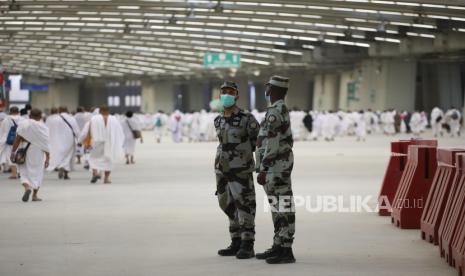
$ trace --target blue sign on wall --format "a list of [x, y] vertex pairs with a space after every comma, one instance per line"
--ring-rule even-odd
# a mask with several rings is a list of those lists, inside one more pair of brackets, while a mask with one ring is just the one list
[[[47, 84], [37, 84], [27, 83], [21, 82], [21, 89], [25, 90], [34, 91], [48, 91], [49, 87], [49, 85]], [[5, 83], [5, 86], [7, 90], [10, 90], [11, 86], [11, 84], [9, 80], [8, 79]]]

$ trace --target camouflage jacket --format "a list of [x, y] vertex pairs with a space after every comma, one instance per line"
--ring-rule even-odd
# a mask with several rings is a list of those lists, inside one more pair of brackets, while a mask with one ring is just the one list
[[219, 143], [217, 150], [215, 161], [215, 171], [221, 173], [229, 172], [238, 173], [248, 173], [254, 171], [254, 158], [253, 153], [255, 149], [256, 142], [259, 129], [259, 124], [253, 115], [238, 108], [237, 107], [231, 117], [224, 117], [224, 112], [215, 118], [214, 123]]
[[257, 172], [275, 172], [279, 173], [286, 172], [292, 172], [294, 160], [292, 148], [293, 146], [293, 139], [290, 124], [289, 112], [283, 100], [279, 100], [267, 109], [266, 115], [261, 125], [257, 141], [257, 147], [256, 158], [257, 156], [256, 169]]

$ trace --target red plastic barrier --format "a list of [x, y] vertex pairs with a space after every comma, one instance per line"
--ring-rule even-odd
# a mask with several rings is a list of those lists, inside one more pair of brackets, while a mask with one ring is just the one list
[[452, 266], [456, 267], [459, 272], [460, 275], [462, 275], [464, 271], [465, 259], [465, 216], [462, 212], [462, 216], [458, 227], [457, 235], [455, 235], [452, 245]]
[[461, 219], [464, 215], [465, 209], [465, 154], [457, 154], [456, 161], [456, 167], [457, 171], [451, 188], [439, 229], [439, 245], [441, 256], [445, 258], [447, 262], [451, 265], [453, 264], [452, 249], [454, 238], [457, 234], [459, 229]]
[[438, 149], [437, 155], [438, 159], [438, 168], [436, 171], [426, 204], [422, 215], [421, 222], [422, 239], [434, 244], [437, 245], [439, 244], [438, 232], [446, 204], [453, 182], [457, 170], [455, 166], [456, 160], [456, 155], [459, 153], [464, 153], [465, 149], [454, 149]]
[[459, 272], [459, 276], [463, 276], [465, 273], [465, 255], [462, 259], [462, 265], [457, 268]]
[[392, 204], [392, 210], [391, 217], [392, 223], [401, 228], [406, 229], [419, 229], [421, 217], [423, 210], [425, 200], [426, 201], [437, 167], [437, 148], [432, 146], [414, 145], [410, 145], [409, 150], [407, 164], [401, 178], [400, 183]]
[[381, 216], [389, 216], [391, 213], [391, 205], [393, 201], [399, 185], [405, 166], [407, 162], [408, 150], [409, 145], [427, 145], [437, 147], [437, 140], [413, 140], [403, 140], [391, 142], [391, 155], [385, 174], [383, 181], [382, 187], [378, 198], [379, 214]]

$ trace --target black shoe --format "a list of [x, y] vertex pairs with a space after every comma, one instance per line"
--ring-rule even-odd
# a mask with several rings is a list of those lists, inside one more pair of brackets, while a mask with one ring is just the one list
[[273, 246], [269, 249], [262, 253], [260, 253], [256, 254], [256, 258], [261, 260], [265, 260], [268, 258], [277, 256], [280, 254], [281, 250], [282, 249], [280, 245], [277, 245], [273, 244]]
[[22, 198], [23, 203], [24, 202], [28, 202], [29, 200], [30, 195], [32, 191], [28, 189], [29, 190], [26, 190]]
[[63, 179], [64, 177], [64, 170], [63, 169], [59, 169], [58, 177], [59, 179]]
[[218, 251], [218, 255], [223, 256], [235, 256], [239, 250], [241, 245], [241, 238], [233, 238], [231, 243], [229, 247], [225, 249], [222, 249]]
[[252, 258], [255, 256], [254, 247], [254, 241], [252, 240], [245, 240], [241, 242], [240, 248], [236, 255], [236, 258], [239, 259], [247, 259]]
[[283, 247], [279, 255], [265, 259], [268, 264], [284, 264], [295, 263], [296, 260], [295, 259], [292, 250], [292, 248]]
[[94, 176], [93, 176], [90, 182], [93, 184], [97, 182], [101, 177], [98, 175]]

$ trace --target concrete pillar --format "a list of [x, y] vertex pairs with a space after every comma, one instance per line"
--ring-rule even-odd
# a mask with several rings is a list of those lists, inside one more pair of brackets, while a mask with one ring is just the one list
[[338, 109], [346, 110], [350, 108], [349, 107], [351, 99], [349, 99], [348, 90], [348, 86], [353, 80], [353, 73], [352, 71], [350, 72], [345, 72], [341, 73], [340, 77], [339, 98]]
[[187, 111], [197, 111], [201, 110], [204, 106], [204, 91], [206, 84], [200, 81], [196, 80], [188, 82], [186, 84], [188, 88], [188, 104]]
[[313, 94], [312, 93], [313, 87], [310, 87], [310, 85], [313, 85], [312, 82], [313, 77], [308, 72], [302, 71], [293, 73], [291, 76], [287, 76], [290, 78], [290, 87], [287, 96], [286, 100], [287, 106], [291, 109], [295, 107], [301, 110], [308, 110], [314, 108], [311, 106]]
[[314, 83], [314, 92], [313, 109], [318, 110], [333, 110], [337, 109], [339, 101], [339, 90], [340, 86], [339, 81], [339, 75], [335, 74], [320, 74], [315, 76]]
[[107, 104], [107, 95], [105, 92], [105, 81], [103, 80], [88, 79], [81, 85], [80, 94], [80, 101], [79, 99], [80, 104], [86, 108], [90, 108], [102, 106]]
[[153, 113], [156, 111], [155, 106], [155, 89], [153, 83], [150, 81], [143, 81], [142, 84], [142, 89], [141, 96], [142, 100], [141, 101], [142, 105], [141, 107], [141, 111], [145, 113]]
[[415, 61], [407, 61], [400, 59], [395, 59], [393, 60], [388, 60], [383, 63], [386, 68], [384, 74], [386, 74], [386, 86], [384, 98], [385, 98], [385, 103], [387, 108], [391, 107], [400, 110], [406, 110], [413, 111], [415, 108], [415, 97], [417, 65]]
[[154, 105], [156, 110], [162, 110], [166, 112], [173, 112], [175, 103], [174, 102], [174, 86], [172, 82], [170, 81], [157, 81], [157, 82], [153, 84], [155, 85], [154, 89], [155, 93], [154, 100]]
[[229, 78], [230, 80], [235, 82], [237, 84], [239, 91], [239, 100], [237, 103], [239, 107], [245, 110], [249, 110], [250, 108], [250, 100], [248, 82], [248, 78], [244, 76], [238, 76], [240, 77]]

